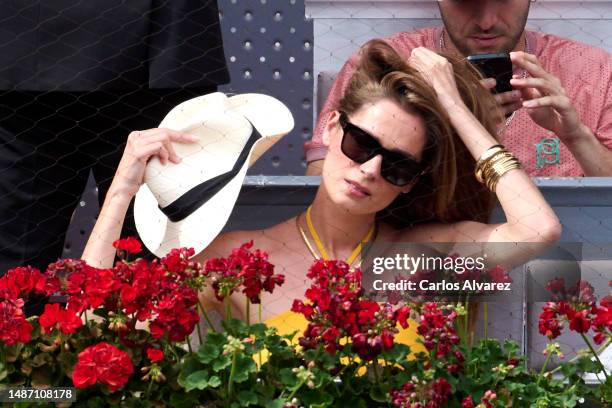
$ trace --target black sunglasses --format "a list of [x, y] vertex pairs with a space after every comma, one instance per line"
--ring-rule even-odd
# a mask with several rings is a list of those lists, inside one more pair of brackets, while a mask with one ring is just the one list
[[346, 113], [340, 111], [339, 123], [343, 131], [343, 136], [341, 144], [342, 153], [355, 162], [361, 164], [370, 160], [379, 154], [382, 156], [381, 175], [385, 180], [394, 185], [399, 186], [404, 186], [410, 183], [415, 179], [426, 172], [422, 164], [414, 158], [398, 152], [388, 150], [382, 147], [378, 140], [368, 133], [350, 122]]

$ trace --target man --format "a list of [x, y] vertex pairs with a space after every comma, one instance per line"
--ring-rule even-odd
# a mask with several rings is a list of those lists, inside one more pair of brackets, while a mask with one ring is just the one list
[[229, 80], [222, 44], [216, 0], [154, 0], [143, 2], [126, 2], [122, 0], [91, 0], [86, 2], [29, 0], [20, 2], [0, 0], [0, 109], [0, 198], [2, 218], [0, 222], [0, 276], [12, 267], [29, 264], [42, 269], [61, 256], [66, 231], [91, 169], [98, 185], [101, 203], [117, 168], [129, 131], [155, 127], [173, 106], [197, 95], [212, 92]]
[[[465, 56], [473, 54], [510, 52], [514, 68], [513, 91], [495, 95], [502, 111], [509, 116], [499, 129], [501, 140], [519, 159], [530, 175], [538, 176], [612, 176], [612, 73], [611, 55], [602, 50], [564, 38], [525, 30], [531, 0], [492, 1], [488, 0], [445, 0], [438, 3], [444, 27], [423, 29], [415, 32], [398, 33], [386, 40], [401, 54], [410, 57], [412, 49], [423, 46], [439, 52], [453, 52]], [[305, 144], [308, 163], [307, 175], [320, 174], [321, 164], [326, 151], [321, 142], [321, 135], [329, 115], [340, 98], [356, 66], [358, 54], [354, 54], [345, 64], [335, 81], [326, 102], [322, 108], [312, 140]], [[483, 82], [489, 88], [495, 87], [495, 80], [489, 79]]]

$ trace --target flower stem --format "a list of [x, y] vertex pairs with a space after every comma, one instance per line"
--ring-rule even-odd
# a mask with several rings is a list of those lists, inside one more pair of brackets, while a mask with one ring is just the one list
[[[258, 305], [258, 321], [261, 325], [262, 321], [262, 305], [261, 301]], [[262, 352], [260, 349], [258, 352], [259, 369], [261, 369], [262, 365]]]
[[228, 322], [232, 318], [231, 311], [231, 305], [229, 297], [225, 297], [227, 298], [224, 298], [225, 310], [225, 321]]
[[201, 331], [200, 321], [198, 318], [198, 322], [196, 324], [196, 328], [198, 336], [198, 338], [200, 346], [204, 343], [203, 342]]
[[193, 352], [191, 344], [191, 337], [189, 334], [187, 337], [187, 343], [188, 349], [190, 353], [194, 353]]
[[378, 361], [375, 357], [372, 363], [372, 367], [374, 372], [374, 376], [377, 384], [380, 384], [380, 379], [378, 371]]
[[150, 398], [150, 394], [153, 382], [153, 380], [150, 380], [147, 388], [146, 395], [146, 400], [149, 400]]
[[545, 370], [552, 356], [552, 352], [549, 352], [540, 371], [536, 385], [540, 385], [539, 384], [544, 375]]
[[483, 309], [484, 329], [484, 339], [487, 340], [488, 338], [488, 302], [483, 302]]
[[205, 319], [209, 327], [209, 328], [212, 332], [216, 332], [216, 331], [205, 309], [202, 305], [199, 299], [197, 305], [200, 312], [201, 312]]
[[238, 351], [234, 351], [233, 354], [232, 360], [232, 364], [229, 377], [227, 389], [227, 393], [226, 406], [229, 406], [229, 399], [233, 391], [233, 379], [235, 374], [237, 359]]
[[168, 349], [169, 349], [175, 358], [177, 363], [178, 361], [179, 363], [180, 359], [178, 355], [175, 350], [173, 345], [169, 344], [167, 348]]
[[609, 378], [606, 369], [604, 365], [601, 361], [597, 352], [593, 347], [591, 343], [588, 339], [584, 334], [585, 333], [580, 333], [580, 334], [590, 350], [599, 364], [607, 381]]
[[288, 401], [291, 401], [294, 396], [297, 392], [306, 382], [306, 380], [302, 380], [298, 385], [291, 393], [287, 398]]
[[250, 326], [250, 307], [251, 303], [249, 299], [250, 298], [246, 298], [246, 320], [247, 326]]

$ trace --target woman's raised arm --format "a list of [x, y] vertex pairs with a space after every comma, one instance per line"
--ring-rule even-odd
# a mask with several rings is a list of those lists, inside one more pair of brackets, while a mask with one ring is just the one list
[[[505, 223], [493, 225], [474, 222], [460, 222], [451, 226], [451, 232], [445, 235], [455, 242], [521, 242], [534, 244], [531, 252], [538, 252], [560, 238], [561, 226], [556, 215], [526, 172], [519, 168], [515, 168], [504, 173], [493, 187], [507, 220]], [[490, 148], [498, 144], [497, 140], [490, 134], [469, 110], [463, 102], [456, 85], [451, 63], [443, 57], [425, 48], [418, 48], [413, 51], [410, 63], [421, 72], [437, 93], [439, 101], [446, 110], [453, 126], [473, 156], [477, 160], [494, 152]], [[502, 257], [497, 259], [501, 264], [517, 262], [516, 257], [523, 258], [518, 254], [510, 250], [498, 255]]]
[[177, 163], [181, 160], [173, 149], [171, 142], [188, 143], [195, 143], [199, 139], [194, 136], [168, 129], [159, 128], [133, 132], [129, 135], [124, 153], [118, 167], [93, 230], [88, 241], [81, 258], [93, 267], [106, 268], [112, 267], [115, 255], [115, 248], [111, 245], [115, 240], [119, 239], [126, 213], [130, 203], [143, 181], [146, 165], [152, 157], [157, 156], [163, 164], [170, 162]]

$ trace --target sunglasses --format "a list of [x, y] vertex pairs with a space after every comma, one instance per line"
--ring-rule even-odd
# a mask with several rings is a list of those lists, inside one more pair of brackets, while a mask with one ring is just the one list
[[382, 155], [381, 174], [382, 178], [393, 185], [400, 186], [404, 186], [410, 183], [418, 177], [424, 174], [425, 170], [422, 164], [414, 158], [398, 152], [388, 150], [382, 147], [378, 140], [365, 131], [350, 122], [346, 113], [340, 112], [339, 122], [343, 132], [341, 147], [342, 153], [356, 163], [363, 164], [378, 155]]

